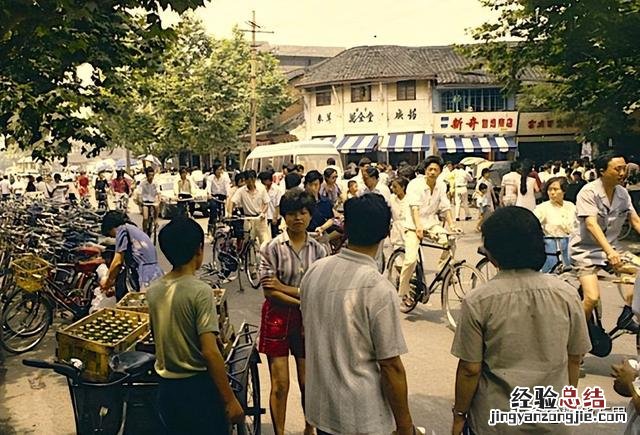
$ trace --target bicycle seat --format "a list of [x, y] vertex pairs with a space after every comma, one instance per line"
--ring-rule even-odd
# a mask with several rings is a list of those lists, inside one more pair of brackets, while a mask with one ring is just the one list
[[155, 355], [146, 352], [134, 351], [128, 351], [120, 353], [111, 356], [109, 360], [109, 366], [113, 372], [130, 374], [133, 377], [143, 374], [152, 367], [156, 359]]

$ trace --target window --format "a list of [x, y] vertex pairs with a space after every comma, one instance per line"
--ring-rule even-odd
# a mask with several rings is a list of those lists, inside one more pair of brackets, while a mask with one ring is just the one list
[[401, 81], [397, 82], [397, 101], [404, 100], [416, 100], [416, 80], [409, 80], [407, 81]]
[[324, 87], [319, 87], [315, 89], [316, 106], [326, 106], [331, 105], [332, 101], [331, 100], [331, 87], [326, 86]]
[[351, 102], [360, 102], [371, 101], [371, 85], [367, 84], [355, 84], [351, 86]]
[[441, 112], [455, 112], [472, 111], [476, 112], [491, 111], [502, 111], [507, 109], [507, 101], [506, 97], [502, 95], [499, 88], [477, 88], [473, 89], [454, 89], [441, 91]]

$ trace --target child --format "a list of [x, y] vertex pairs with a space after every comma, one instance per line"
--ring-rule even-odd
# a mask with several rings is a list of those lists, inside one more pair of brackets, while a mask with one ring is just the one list
[[485, 183], [480, 183], [478, 189], [475, 193], [476, 199], [476, 204], [479, 211], [480, 217], [476, 227], [476, 231], [480, 233], [482, 224], [490, 214], [490, 210], [489, 199], [487, 195], [488, 187]]
[[352, 179], [353, 180], [349, 180], [348, 185], [347, 199], [349, 199], [354, 198], [358, 196], [358, 185], [357, 181]]
[[177, 217], [161, 229], [158, 238], [161, 250], [173, 267], [171, 272], [151, 284], [147, 292], [150, 320], [156, 348], [156, 371], [160, 377], [158, 392], [159, 411], [166, 433], [177, 434], [207, 434], [212, 432], [227, 433], [231, 424], [242, 422], [244, 417], [242, 408], [229, 385], [223, 359], [217, 346], [218, 320], [212, 289], [204, 282], [195, 277], [195, 273], [202, 265], [204, 254], [204, 231], [196, 221], [183, 217]]

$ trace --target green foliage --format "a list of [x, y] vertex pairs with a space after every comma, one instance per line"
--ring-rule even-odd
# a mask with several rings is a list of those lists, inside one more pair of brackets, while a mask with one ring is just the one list
[[[115, 115], [104, 119], [115, 142], [126, 146], [139, 154], [151, 152], [161, 157], [171, 155], [184, 150], [202, 153], [213, 151], [222, 153], [238, 149], [241, 144], [237, 137], [247, 129], [250, 118], [250, 47], [237, 28], [230, 39], [217, 40], [207, 36], [198, 20], [190, 15], [185, 15], [176, 31], [177, 35], [175, 41], [165, 52], [161, 60], [162, 68], [150, 74], [142, 70], [129, 71], [122, 77], [130, 90], [123, 98], [117, 100]], [[276, 59], [267, 53], [258, 56], [257, 92], [259, 125], [266, 126], [270, 120], [289, 104], [289, 98], [286, 92], [286, 80], [279, 71]]]
[[[474, 38], [484, 43], [471, 47], [471, 55], [486, 61], [484, 65], [504, 84], [506, 92], [522, 94], [525, 107], [538, 107], [569, 114], [588, 140], [603, 143], [609, 138], [627, 133], [632, 125], [628, 115], [638, 107], [640, 92], [640, 50], [638, 44], [640, 37], [640, 3], [636, 0], [585, 0], [575, 1], [553, 0], [481, 0], [484, 5], [500, 12], [500, 18], [495, 22], [485, 24], [474, 30]], [[540, 68], [545, 72], [553, 85], [530, 85], [522, 82], [528, 68]], [[519, 43], [507, 43], [503, 40], [517, 38]]]
[[[104, 0], [96, 1], [54, 0], [46, 1], [14, 0], [2, 2], [0, 6], [0, 113], [0, 133], [9, 136], [9, 143], [16, 143], [23, 149], [32, 149], [34, 157], [47, 158], [66, 155], [71, 148], [70, 139], [75, 138], [88, 143], [90, 155], [106, 145], [107, 141], [99, 123], [100, 117], [78, 116], [79, 112], [95, 113], [107, 111], [112, 107], [109, 99], [114, 95], [121, 95], [125, 88], [117, 71], [123, 67], [152, 69], [157, 66], [158, 55], [173, 35], [172, 29], [162, 29], [156, 6], [167, 7], [169, 0]], [[94, 66], [93, 85], [83, 84], [75, 69], [84, 62]], [[172, 0], [172, 9], [178, 12], [201, 5], [203, 0]]]

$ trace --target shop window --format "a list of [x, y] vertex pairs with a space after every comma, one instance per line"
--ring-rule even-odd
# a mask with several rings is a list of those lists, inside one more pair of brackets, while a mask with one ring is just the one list
[[331, 87], [327, 86], [325, 87], [319, 87], [315, 89], [316, 106], [326, 106], [331, 105], [332, 101], [331, 91]]

